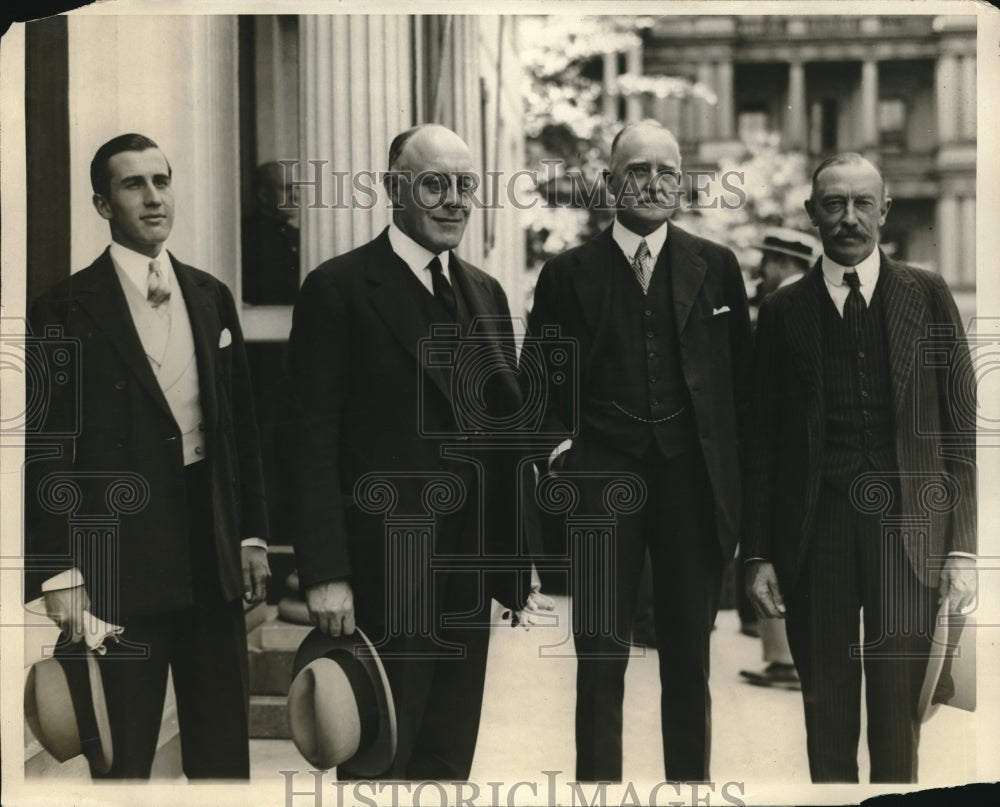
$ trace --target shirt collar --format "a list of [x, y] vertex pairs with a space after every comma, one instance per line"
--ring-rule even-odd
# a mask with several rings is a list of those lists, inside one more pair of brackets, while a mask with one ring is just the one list
[[612, 237], [621, 249], [629, 263], [631, 264], [642, 240], [645, 240], [651, 256], [652, 263], [655, 263], [665, 243], [667, 236], [667, 224], [663, 223], [660, 227], [643, 238], [626, 227], [616, 218], [612, 230]]
[[874, 286], [879, 276], [880, 256], [878, 249], [874, 250], [855, 267], [843, 266], [832, 259], [824, 252], [821, 265], [824, 278], [830, 286], [844, 286], [843, 274], [853, 269], [856, 270], [862, 287]]
[[147, 291], [149, 270], [149, 265], [152, 260], [157, 260], [167, 289], [171, 289], [173, 273], [171, 261], [166, 250], [162, 249], [155, 258], [151, 258], [124, 246], [113, 240], [110, 247], [110, 256], [116, 264], [139, 291], [145, 296]]
[[391, 222], [388, 229], [388, 237], [393, 250], [413, 271], [419, 275], [435, 257], [439, 257], [443, 270], [448, 271], [448, 251], [443, 252], [436, 255], [415, 241], [398, 228], [396, 224]]

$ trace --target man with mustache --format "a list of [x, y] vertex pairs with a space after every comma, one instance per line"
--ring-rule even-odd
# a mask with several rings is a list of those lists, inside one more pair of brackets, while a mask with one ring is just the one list
[[[941, 276], [890, 260], [877, 245], [891, 202], [876, 166], [858, 154], [844, 152], [822, 162], [814, 172], [807, 210], [822, 239], [823, 255], [804, 279], [765, 298], [758, 317], [755, 412], [748, 450], [744, 536], [747, 589], [761, 617], [786, 617], [789, 645], [802, 682], [811, 776], [814, 782], [857, 782], [862, 664], [865, 673], [871, 782], [916, 782], [919, 723], [916, 706], [931, 644], [937, 594], [955, 611], [970, 607], [976, 596], [975, 380], [958, 311]], [[859, 609], [863, 616], [864, 644], [859, 641]]]
[[[610, 538], [574, 534], [571, 549], [574, 641], [577, 654], [576, 778], [585, 782], [622, 780], [622, 702], [638, 583], [647, 546], [651, 557], [656, 635], [662, 691], [660, 709], [666, 778], [698, 782], [709, 778], [710, 733], [709, 638], [718, 607], [724, 565], [734, 557], [740, 515], [739, 418], [751, 386], [751, 332], [744, 281], [735, 256], [727, 248], [692, 235], [669, 221], [678, 203], [681, 160], [676, 138], [655, 120], [626, 125], [613, 141], [606, 183], [616, 208], [615, 223], [590, 241], [550, 260], [540, 272], [529, 322], [529, 333], [538, 338], [553, 326], [578, 345], [579, 369], [549, 398], [546, 434], [566, 433], [579, 405], [579, 433], [554, 448], [543, 473], [565, 474], [565, 482], [578, 486], [579, 503], [573, 515], [617, 513]], [[639, 490], [634, 503], [611, 503], [614, 480]]]
[[[473, 161], [469, 148], [456, 132], [430, 123], [404, 131], [390, 144], [386, 190], [393, 204], [392, 224], [371, 242], [322, 264], [307, 276], [295, 307], [289, 346], [289, 364], [295, 415], [295, 457], [301, 475], [297, 490], [295, 545], [297, 566], [311, 618], [319, 629], [335, 637], [361, 628], [377, 647], [390, 683], [399, 729], [394, 763], [374, 778], [466, 780], [471, 768], [480, 720], [490, 626], [490, 596], [511, 607], [552, 607], [548, 599], [519, 584], [518, 533], [516, 451], [480, 448], [485, 433], [463, 427], [463, 416], [472, 415], [480, 422], [498, 423], [521, 407], [509, 307], [499, 282], [455, 255], [469, 218]], [[417, 517], [423, 525], [405, 531], [391, 526]], [[421, 345], [430, 345], [440, 360], [430, 363]], [[357, 778], [359, 774], [341, 765], [338, 778]], [[483, 411], [462, 410], [471, 399], [482, 403]], [[475, 378], [476, 366], [492, 369]]]

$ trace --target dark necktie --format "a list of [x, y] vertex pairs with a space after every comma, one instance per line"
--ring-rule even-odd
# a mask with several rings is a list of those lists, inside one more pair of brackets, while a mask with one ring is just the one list
[[443, 268], [440, 260], [436, 255], [427, 267], [430, 271], [432, 276], [433, 290], [434, 295], [444, 306], [453, 320], [457, 314], [457, 309], [456, 300], [453, 288], [443, 273]]
[[860, 340], [862, 324], [867, 307], [863, 296], [860, 290], [860, 278], [856, 271], [850, 271], [843, 274], [844, 281], [850, 288], [844, 307], [844, 320], [854, 341]]

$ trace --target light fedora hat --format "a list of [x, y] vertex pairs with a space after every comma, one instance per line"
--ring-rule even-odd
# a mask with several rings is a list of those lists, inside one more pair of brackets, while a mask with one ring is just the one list
[[297, 651], [292, 670], [293, 678], [287, 698], [287, 715], [293, 741], [303, 757], [318, 769], [330, 769], [349, 762], [352, 771], [363, 776], [380, 774], [391, 765], [396, 753], [397, 730], [394, 704], [388, 679], [373, 645], [360, 629], [348, 636], [331, 637], [315, 629], [307, 635]]
[[112, 767], [113, 753], [110, 726], [100, 670], [94, 655], [87, 650], [67, 656], [53, 657], [37, 662], [30, 668], [25, 685], [24, 698], [25, 719], [40, 744], [59, 762], [64, 762], [81, 754], [85, 755], [95, 771], [105, 774]]
[[941, 704], [974, 712], [976, 708], [976, 628], [974, 615], [966, 616], [950, 610], [949, 601], [946, 597], [938, 611], [930, 654], [921, 690], [918, 697], [917, 712], [921, 722], [927, 722]]

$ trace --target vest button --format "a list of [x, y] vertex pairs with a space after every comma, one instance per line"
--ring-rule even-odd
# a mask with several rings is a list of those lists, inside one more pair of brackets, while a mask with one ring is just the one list
[[120, 379], [115, 382], [115, 390], [124, 390], [127, 386], [127, 381], [123, 379]]
[[655, 337], [655, 336], [654, 332], [650, 331], [648, 331], [646, 335], [647, 337], [651, 339]]
[[865, 354], [863, 350], [858, 350], [857, 355], [859, 359], [863, 359], [865, 358]]
[[655, 383], [657, 380], [656, 376], [650, 376], [649, 380], [651, 383]]
[[644, 315], [647, 317], [653, 316], [652, 315], [653, 312], [650, 310], [648, 309], [644, 311]]
[[203, 451], [201, 446], [196, 446], [195, 449], [195, 453], [198, 455], [202, 455]]
[[656, 357], [656, 353], [654, 352], [650, 352], [648, 355], [650, 359], [655, 359]]

